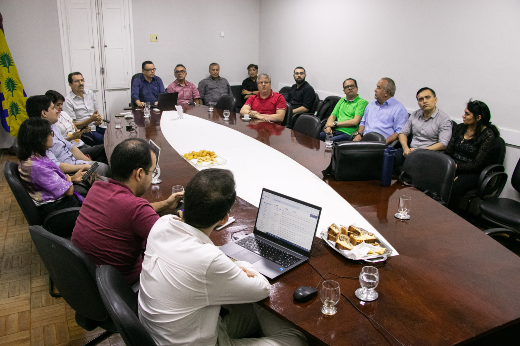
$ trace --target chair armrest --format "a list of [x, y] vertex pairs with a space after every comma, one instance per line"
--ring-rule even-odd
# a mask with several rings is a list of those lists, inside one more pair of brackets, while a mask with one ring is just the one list
[[59, 215], [66, 214], [64, 213], [78, 212], [80, 211], [80, 207], [69, 207], [71, 208], [66, 208], [59, 210], [53, 212], [46, 216], [45, 220], [43, 222], [43, 226], [46, 230], [47, 228], [47, 223], [50, 219]]
[[491, 173], [498, 172], [505, 172], [505, 169], [503, 165], [497, 164], [492, 164], [494, 165], [487, 166], [481, 173], [479, 177], [478, 184], [478, 186], [481, 186], [483, 183], [487, 175]]
[[[487, 176], [479, 187], [478, 197], [482, 200], [491, 198], [495, 198], [499, 196], [505, 186], [506, 182], [507, 182], [508, 176], [505, 172], [497, 172], [491, 174]], [[491, 183], [494, 178], [496, 178], [496, 189], [490, 190]], [[484, 197], [489, 194], [494, 190], [496, 192], [491, 196], [487, 198]]]
[[484, 230], [484, 233], [490, 236], [497, 234], [506, 234], [517, 237], [518, 236], [520, 236], [520, 232], [515, 230], [504, 228], [494, 228], [492, 229]]

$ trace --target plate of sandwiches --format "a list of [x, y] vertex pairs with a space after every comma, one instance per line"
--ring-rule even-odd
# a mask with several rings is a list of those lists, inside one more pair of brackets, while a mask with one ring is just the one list
[[323, 231], [320, 236], [331, 248], [345, 257], [354, 260], [363, 260], [369, 262], [376, 262], [385, 261], [391, 255], [392, 251], [391, 247], [372, 233], [362, 228], [353, 225], [347, 226], [339, 225], [333, 224]]

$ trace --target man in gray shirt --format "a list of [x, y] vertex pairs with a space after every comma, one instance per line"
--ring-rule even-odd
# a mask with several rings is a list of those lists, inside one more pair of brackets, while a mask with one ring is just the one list
[[[398, 149], [395, 155], [395, 163], [397, 167], [401, 166], [408, 155], [413, 151], [417, 149], [425, 149], [439, 151], [445, 150], [451, 138], [452, 132], [452, 122], [448, 115], [436, 107], [437, 100], [436, 95], [434, 90], [425, 86], [417, 92], [416, 96], [420, 109], [413, 112], [406, 123], [401, 130], [398, 136], [399, 141], [402, 145], [402, 149]], [[408, 136], [412, 133], [412, 140], [409, 147], [408, 142]]]
[[227, 94], [232, 95], [232, 93], [230, 85], [226, 79], [219, 76], [220, 69], [219, 64], [215, 63], [210, 63], [209, 70], [210, 76], [200, 81], [198, 85], [198, 88], [200, 96], [203, 100], [205, 105], [209, 104], [210, 102], [216, 104], [220, 97]]

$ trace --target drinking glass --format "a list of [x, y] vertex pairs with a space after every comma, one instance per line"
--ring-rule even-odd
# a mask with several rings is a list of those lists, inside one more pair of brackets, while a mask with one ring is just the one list
[[378, 298], [378, 294], [375, 290], [378, 284], [379, 280], [379, 276], [378, 269], [372, 266], [366, 266], [362, 268], [359, 278], [361, 287], [354, 292], [357, 298], [363, 301], [373, 301]]
[[411, 201], [411, 197], [409, 196], [404, 195], [399, 198], [398, 209], [398, 213], [395, 214], [395, 217], [401, 220], [406, 220], [410, 219]]
[[183, 186], [181, 185], [174, 185], [172, 188], [172, 194], [178, 193], [179, 192], [183, 192], [184, 190]]
[[224, 118], [224, 120], [228, 120], [230, 116], [230, 111], [228, 110], [224, 110], [223, 114]]
[[152, 179], [151, 184], [158, 184], [162, 182], [163, 181], [159, 178], [160, 176], [160, 168], [158, 164], [157, 164], [155, 169], [152, 174], [154, 174], [153, 175]]
[[332, 148], [333, 140], [333, 134], [326, 134], [325, 141], [326, 148], [328, 149]]
[[150, 117], [150, 102], [145, 102], [144, 111], [144, 118], [146, 118]]
[[321, 309], [321, 312], [326, 315], [333, 315], [337, 312], [337, 308], [334, 306], [340, 301], [340, 288], [339, 283], [333, 280], [327, 280], [322, 283], [320, 294], [320, 298], [324, 305]]
[[209, 106], [208, 110], [209, 112], [213, 112], [215, 104], [214, 102], [209, 102], [208, 105]]
[[116, 119], [114, 120], [115, 124], [115, 128], [117, 129], [121, 129], [122, 128], [121, 123], [122, 125], [122, 120], [120, 119]]

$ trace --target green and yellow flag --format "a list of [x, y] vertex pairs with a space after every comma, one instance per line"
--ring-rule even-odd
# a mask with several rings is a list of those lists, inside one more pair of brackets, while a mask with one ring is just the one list
[[2, 127], [13, 136], [17, 137], [18, 131], [20, 126], [28, 117], [25, 108], [27, 97], [8, 47], [5, 37], [4, 32], [0, 29], [0, 99], [1, 103], [0, 108], [0, 115]]

